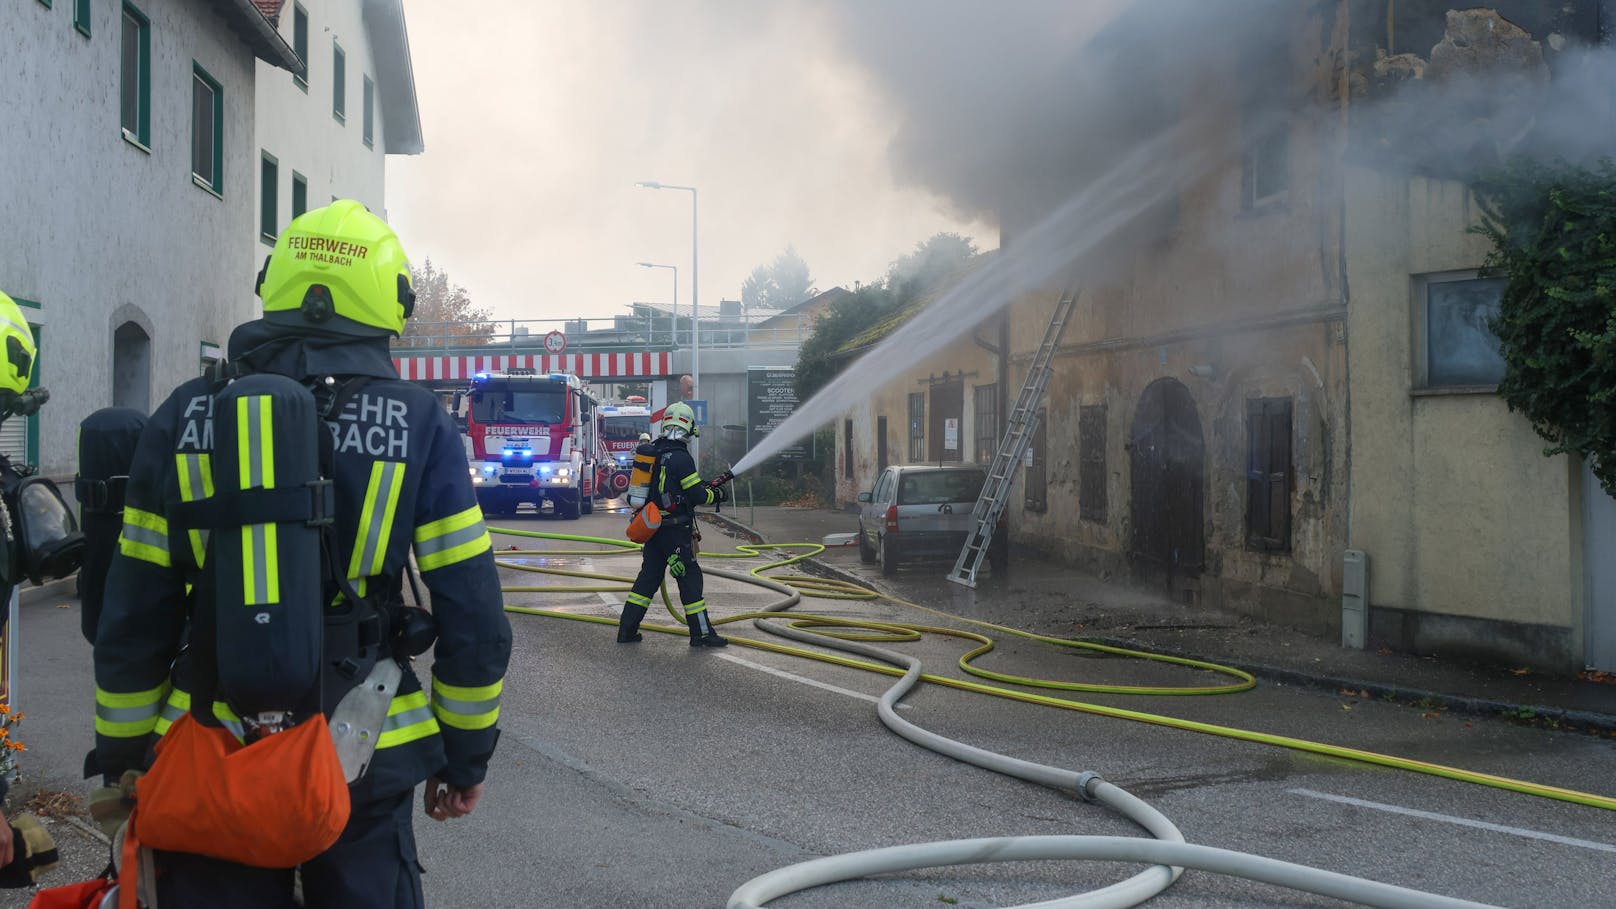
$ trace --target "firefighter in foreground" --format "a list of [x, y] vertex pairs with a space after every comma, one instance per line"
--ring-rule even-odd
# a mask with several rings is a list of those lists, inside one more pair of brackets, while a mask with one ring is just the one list
[[638, 642], [643, 638], [638, 629], [666, 572], [674, 576], [687, 619], [690, 646], [724, 647], [729, 642], [715, 631], [704, 601], [702, 572], [694, 554], [695, 506], [720, 504], [728, 498], [723, 482], [704, 483], [688, 450], [687, 439], [697, 434], [694, 411], [686, 404], [679, 402], [667, 406], [661, 421], [661, 437], [635, 454], [639, 457], [644, 453], [654, 456], [648, 493], [649, 501], [661, 511], [660, 525], [643, 545], [642, 566], [624, 605], [617, 636], [618, 643]]
[[[357, 202], [343, 200], [297, 217], [280, 237], [257, 280], [265, 316], [233, 331], [227, 365], [179, 387], [153, 415], [139, 442], [127, 489], [124, 523], [95, 644], [97, 763], [106, 785], [91, 797], [104, 830], [132, 808], [121, 886], [128, 886], [129, 858], [139, 857], [140, 887], [163, 907], [291, 907], [297, 876], [306, 907], [391, 909], [424, 905], [409, 806], [414, 788], [425, 780], [425, 812], [436, 820], [465, 816], [477, 806], [496, 740], [501, 691], [511, 643], [491, 547], [455, 424], [430, 392], [399, 380], [389, 355], [389, 338], [401, 334], [414, 303], [405, 253], [391, 229]], [[412, 547], [432, 611], [408, 607], [402, 595]], [[430, 698], [410, 666], [411, 656], [432, 649]]]

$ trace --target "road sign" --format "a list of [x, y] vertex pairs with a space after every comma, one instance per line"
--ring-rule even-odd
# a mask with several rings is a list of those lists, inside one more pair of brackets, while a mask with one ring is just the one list
[[703, 400], [688, 400], [683, 402], [690, 406], [695, 416], [696, 425], [701, 426], [707, 425], [708, 420], [707, 407], [707, 401]]
[[[798, 403], [794, 388], [794, 372], [792, 368], [768, 368], [750, 367], [748, 371], [748, 420], [749, 428], [748, 449], [757, 447], [769, 433], [773, 431], [791, 415]], [[785, 448], [777, 456], [785, 459], [802, 459], [807, 454], [801, 444]]]
[[552, 330], [545, 335], [543, 342], [544, 349], [549, 353], [554, 354], [562, 353], [566, 347], [566, 339], [564, 333], [558, 330]]

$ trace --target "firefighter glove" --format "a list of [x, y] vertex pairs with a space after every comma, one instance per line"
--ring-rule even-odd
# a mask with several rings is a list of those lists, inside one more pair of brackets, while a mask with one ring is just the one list
[[712, 503], [717, 504], [729, 501], [730, 496], [725, 486], [722, 485], [712, 486]]
[[670, 573], [676, 578], [683, 578], [686, 572], [686, 567], [678, 552], [669, 555], [667, 562]]

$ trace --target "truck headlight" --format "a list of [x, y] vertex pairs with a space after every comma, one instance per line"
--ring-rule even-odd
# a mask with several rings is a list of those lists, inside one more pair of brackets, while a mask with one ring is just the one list
[[561, 467], [556, 470], [556, 476], [559, 478], [565, 478], [571, 475], [568, 467]]

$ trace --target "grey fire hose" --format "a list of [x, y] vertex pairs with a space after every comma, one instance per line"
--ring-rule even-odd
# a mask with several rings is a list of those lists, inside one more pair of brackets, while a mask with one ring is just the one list
[[[921, 663], [915, 658], [860, 642], [840, 640], [760, 618], [755, 624], [771, 634], [867, 656], [907, 669], [904, 675], [878, 699], [878, 715], [887, 728], [917, 745], [955, 759], [1097, 802], [1118, 812], [1148, 831], [1155, 838], [1096, 836], [1032, 836], [967, 839], [919, 843], [842, 854], [794, 864], [749, 880], [731, 894], [726, 909], [760, 909], [772, 900], [813, 887], [869, 876], [953, 865], [1011, 861], [1052, 860], [1119, 861], [1151, 865], [1128, 879], [1097, 890], [1005, 909], [1124, 909], [1139, 905], [1165, 890], [1188, 868], [1234, 876], [1384, 909], [1496, 909], [1500, 907], [1448, 897], [1240, 852], [1188, 843], [1173, 823], [1153, 807], [1091, 771], [1077, 772], [1014, 758], [962, 743], [923, 729], [899, 717], [895, 707], [921, 677]], [[757, 575], [707, 568], [706, 573], [764, 586], [787, 597], [766, 610], [777, 613], [800, 602], [799, 591]]]

